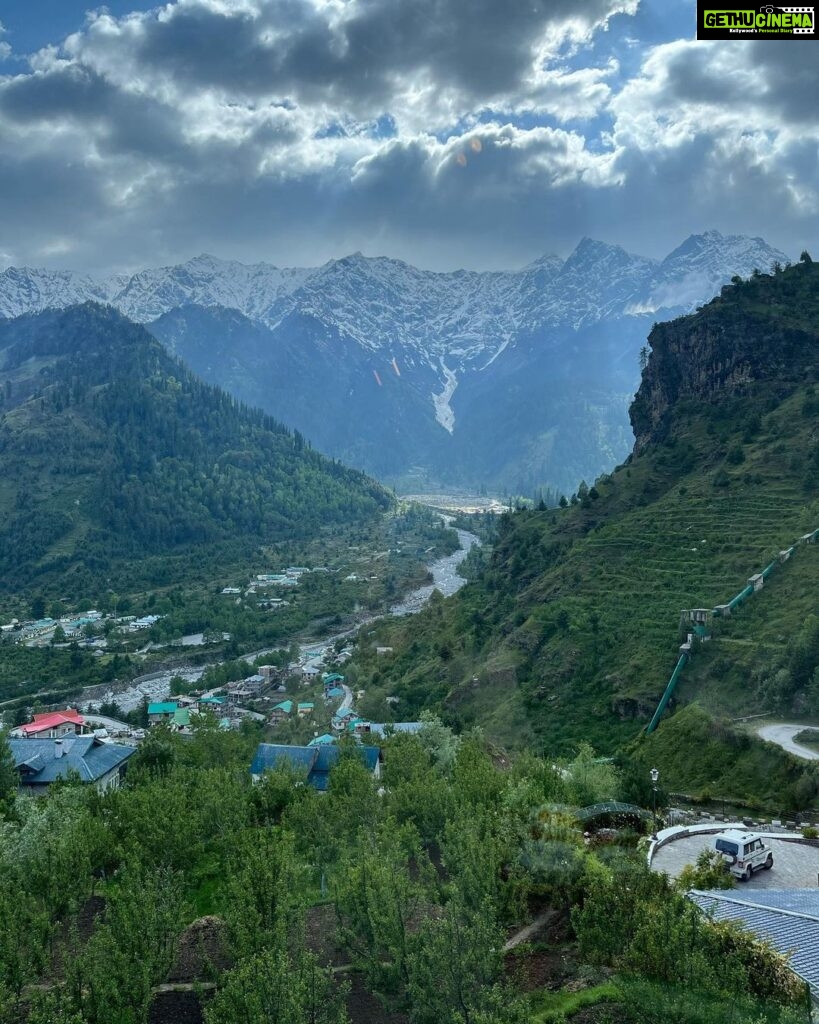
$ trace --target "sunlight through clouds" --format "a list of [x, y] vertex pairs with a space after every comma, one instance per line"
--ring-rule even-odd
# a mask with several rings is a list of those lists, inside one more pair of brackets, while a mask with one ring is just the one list
[[[692, 226], [762, 232], [781, 245], [798, 220], [802, 231], [817, 231], [817, 78], [806, 47], [738, 42], [730, 47], [678, 38], [640, 40], [635, 33], [654, 6], [629, 0], [592, 0], [581, 8], [567, 0], [507, 7], [488, 1], [426, 0], [400, 5], [387, 0], [181, 0], [119, 17], [100, 9], [68, 36], [42, 48], [0, 81], [0, 216], [20, 235], [23, 259], [49, 253], [57, 210], [76, 238], [75, 258], [87, 270], [114, 258], [113, 240], [128, 232], [134, 261], [153, 259], [159, 238], [166, 259], [180, 259], [203, 247], [258, 258], [315, 262], [336, 254], [341, 244], [365, 248], [375, 235], [395, 255], [433, 267], [450, 266], [460, 242], [464, 262], [477, 267], [526, 262], [545, 251], [572, 247], [584, 217], [610, 238], [645, 252], [660, 251]], [[49, 200], [22, 218], [14, 187], [26, 177], [26, 189], [49, 189]], [[747, 189], [755, 190], [766, 180], [777, 214], [749, 208]], [[711, 182], [735, 180], [735, 201], [723, 202]], [[668, 182], [674, 182], [676, 210], [668, 210]]]

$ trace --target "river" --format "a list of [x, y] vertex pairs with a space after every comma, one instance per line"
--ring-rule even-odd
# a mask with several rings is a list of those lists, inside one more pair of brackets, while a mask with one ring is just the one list
[[440, 559], [429, 566], [434, 581], [411, 592], [399, 603], [389, 609], [392, 616], [402, 616], [416, 613], [421, 610], [428, 601], [434, 590], [439, 590], [446, 597], [456, 593], [466, 582], [457, 570], [473, 547], [480, 544], [478, 537], [470, 532], [458, 529], [457, 532], [460, 544], [460, 549], [450, 555]]
[[[397, 604], [390, 608], [389, 615], [399, 617], [418, 613], [425, 605], [436, 588], [445, 597], [452, 596], [467, 582], [457, 571], [473, 547], [481, 543], [477, 536], [467, 531], [457, 529], [460, 548], [453, 553], [427, 565], [434, 581], [411, 591]], [[152, 701], [160, 701], [167, 698], [170, 692], [170, 678], [178, 674], [190, 682], [196, 682], [204, 672], [204, 668], [183, 668], [170, 671], [152, 673], [148, 676], [136, 679], [129, 688], [119, 693], [106, 695], [106, 699], [113, 699], [126, 712], [139, 706], [145, 697]], [[322, 639], [305, 642], [300, 645], [300, 661], [303, 666], [312, 663], [319, 665], [328, 649], [332, 648], [338, 640], [347, 639], [355, 635], [360, 628], [376, 620], [380, 616], [367, 618], [344, 631]], [[248, 654], [243, 657], [251, 660], [269, 653], [269, 649]], [[99, 699], [83, 703], [82, 710], [87, 711], [99, 704]], [[447, 524], [451, 523], [453, 517], [442, 515]], [[279, 647], [287, 645], [283, 641]]]
[[[457, 531], [460, 547], [453, 553], [437, 560], [426, 567], [433, 577], [433, 582], [412, 590], [397, 604], [390, 608], [389, 616], [399, 617], [418, 613], [429, 600], [434, 590], [439, 590], [444, 597], [453, 596], [467, 581], [458, 574], [458, 569], [472, 548], [481, 543], [478, 537], [470, 532], [459, 529]], [[303, 664], [318, 663], [322, 660], [327, 650], [335, 645], [338, 640], [348, 639], [355, 635], [362, 627], [375, 621], [383, 616], [371, 616], [359, 622], [353, 627], [318, 641], [306, 642], [300, 646], [300, 659]], [[451, 516], [441, 515], [448, 526], [453, 521]]]

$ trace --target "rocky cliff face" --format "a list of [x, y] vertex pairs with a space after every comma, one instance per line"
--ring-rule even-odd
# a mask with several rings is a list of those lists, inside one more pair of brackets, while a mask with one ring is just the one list
[[695, 314], [654, 326], [649, 336], [650, 356], [630, 412], [638, 452], [667, 434], [675, 409], [686, 399], [714, 403], [748, 392], [758, 383], [768, 382], [783, 394], [799, 382], [818, 378], [819, 366], [819, 265], [802, 263], [790, 269], [723, 288], [721, 295]]

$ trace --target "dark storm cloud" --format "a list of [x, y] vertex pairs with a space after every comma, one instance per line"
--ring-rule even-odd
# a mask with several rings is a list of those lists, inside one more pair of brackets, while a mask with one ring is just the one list
[[0, 148], [0, 250], [19, 263], [47, 262], [53, 252], [52, 264], [61, 265], [69, 251], [74, 258], [70, 240], [98, 234], [88, 230], [88, 211], [99, 212], [102, 206], [100, 181], [81, 164], [55, 155], [42, 154], [30, 155], [12, 153]]
[[727, 66], [725, 60], [715, 60], [715, 50], [709, 47], [688, 47], [677, 52], [666, 64], [667, 80], [663, 91], [669, 102], [675, 104], [692, 102], [726, 109], [736, 105], [775, 112], [782, 119], [782, 124], [806, 122], [816, 125], [819, 106], [819, 65], [815, 48], [806, 43], [797, 44], [781, 41], [742, 41], [737, 43], [733, 53], [721, 54], [739, 57]]
[[318, 8], [299, 0], [273, 0], [259, 4], [256, 12], [242, 11], [227, 13], [204, 4], [180, 6], [167, 18], [147, 21], [138, 43], [139, 61], [198, 86], [212, 86], [247, 95], [295, 95], [303, 100], [332, 99], [341, 104], [368, 100], [382, 105], [394, 92], [399, 80], [427, 72], [437, 85], [454, 88], [473, 99], [516, 91], [531, 70], [533, 49], [550, 27], [574, 22], [585, 30], [604, 21], [615, 11], [635, 6], [627, 0], [589, 0], [580, 6], [573, 0], [529, 0], [525, 3], [505, 4], [492, 0], [370, 0], [348, 5], [341, 14], [336, 7]]
[[759, 79], [762, 84], [759, 100], [776, 111], [784, 123], [789, 122], [816, 125], [819, 114], [819, 55], [809, 42], [794, 44], [782, 41], [768, 42], [761, 41], [751, 44], [750, 62], [758, 71]]
[[31, 126], [59, 123], [92, 133], [98, 149], [112, 154], [127, 153], [165, 161], [187, 161], [187, 153], [181, 139], [182, 123], [178, 112], [148, 97], [129, 94], [93, 70], [78, 64], [58, 63], [48, 70], [14, 78], [0, 87], [0, 117], [17, 126]]
[[46, 74], [22, 75], [6, 83], [0, 92], [0, 112], [19, 123], [63, 117], [80, 121], [102, 115], [110, 104], [112, 98], [119, 94], [119, 90], [107, 83], [104, 78], [91, 70], [78, 65], [65, 64]]
[[[423, 146], [394, 143], [387, 152], [374, 160], [351, 191], [350, 204], [356, 216], [367, 217], [394, 241], [413, 239], [413, 247], [432, 259], [443, 251], [475, 249], [490, 254], [491, 265], [500, 266], [522, 262], [548, 251], [566, 252], [585, 233], [648, 255], [663, 257], [691, 233], [718, 225], [723, 230], [763, 236], [793, 256], [819, 236], [819, 214], [804, 208], [792, 194], [780, 169], [746, 161], [729, 167], [707, 136], [703, 135], [664, 151], [622, 153], [611, 172], [621, 183], [591, 187], [588, 176], [595, 167], [590, 154], [573, 151], [556, 137], [521, 149], [493, 151], [485, 144], [480, 156], [489, 155], [490, 163], [468, 158], [467, 166], [448, 165], [432, 180]], [[808, 180], [819, 180], [819, 159], [815, 147], [804, 146], [798, 165]], [[554, 173], [532, 174], [531, 162], [546, 158], [551, 167], [574, 168], [576, 173], [563, 175], [560, 184], [554, 184]]]

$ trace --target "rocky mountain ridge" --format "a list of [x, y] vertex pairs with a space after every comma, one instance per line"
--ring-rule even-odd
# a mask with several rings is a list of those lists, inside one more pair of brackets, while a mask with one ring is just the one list
[[204, 255], [182, 264], [99, 281], [71, 273], [11, 268], [0, 274], [0, 315], [9, 316], [92, 299], [111, 304], [132, 319], [141, 322], [207, 380], [226, 387], [243, 400], [260, 406], [303, 432], [321, 449], [401, 486], [407, 480], [526, 491], [545, 483], [571, 491], [582, 477], [591, 479], [625, 455], [631, 442], [626, 409], [638, 382], [638, 354], [653, 321], [685, 313], [710, 297], [735, 274], [744, 276], [787, 259], [763, 240], [709, 232], [692, 236], [661, 261], [630, 254], [624, 248], [584, 237], [567, 259], [547, 254], [519, 271], [432, 273], [395, 260], [356, 253], [315, 268], [282, 269], [263, 264], [248, 265]]
[[692, 236], [660, 262], [632, 254], [621, 247], [584, 237], [566, 260], [547, 254], [517, 272], [468, 271], [434, 272], [421, 270], [400, 260], [355, 253], [314, 268], [280, 268], [264, 263], [248, 265], [203, 254], [182, 264], [97, 280], [74, 272], [11, 267], [0, 273], [0, 316], [9, 317], [92, 300], [111, 304], [135, 322], [149, 322], [174, 308], [190, 304], [231, 308], [273, 329], [296, 308], [340, 327], [365, 347], [376, 348], [395, 340], [431, 354], [461, 357], [488, 352], [496, 355], [499, 341], [527, 327], [568, 325], [575, 328], [617, 313], [642, 313], [664, 308], [692, 306], [710, 296], [731, 272], [748, 275], [756, 267], [762, 270], [788, 258], [761, 239], [707, 232]]

